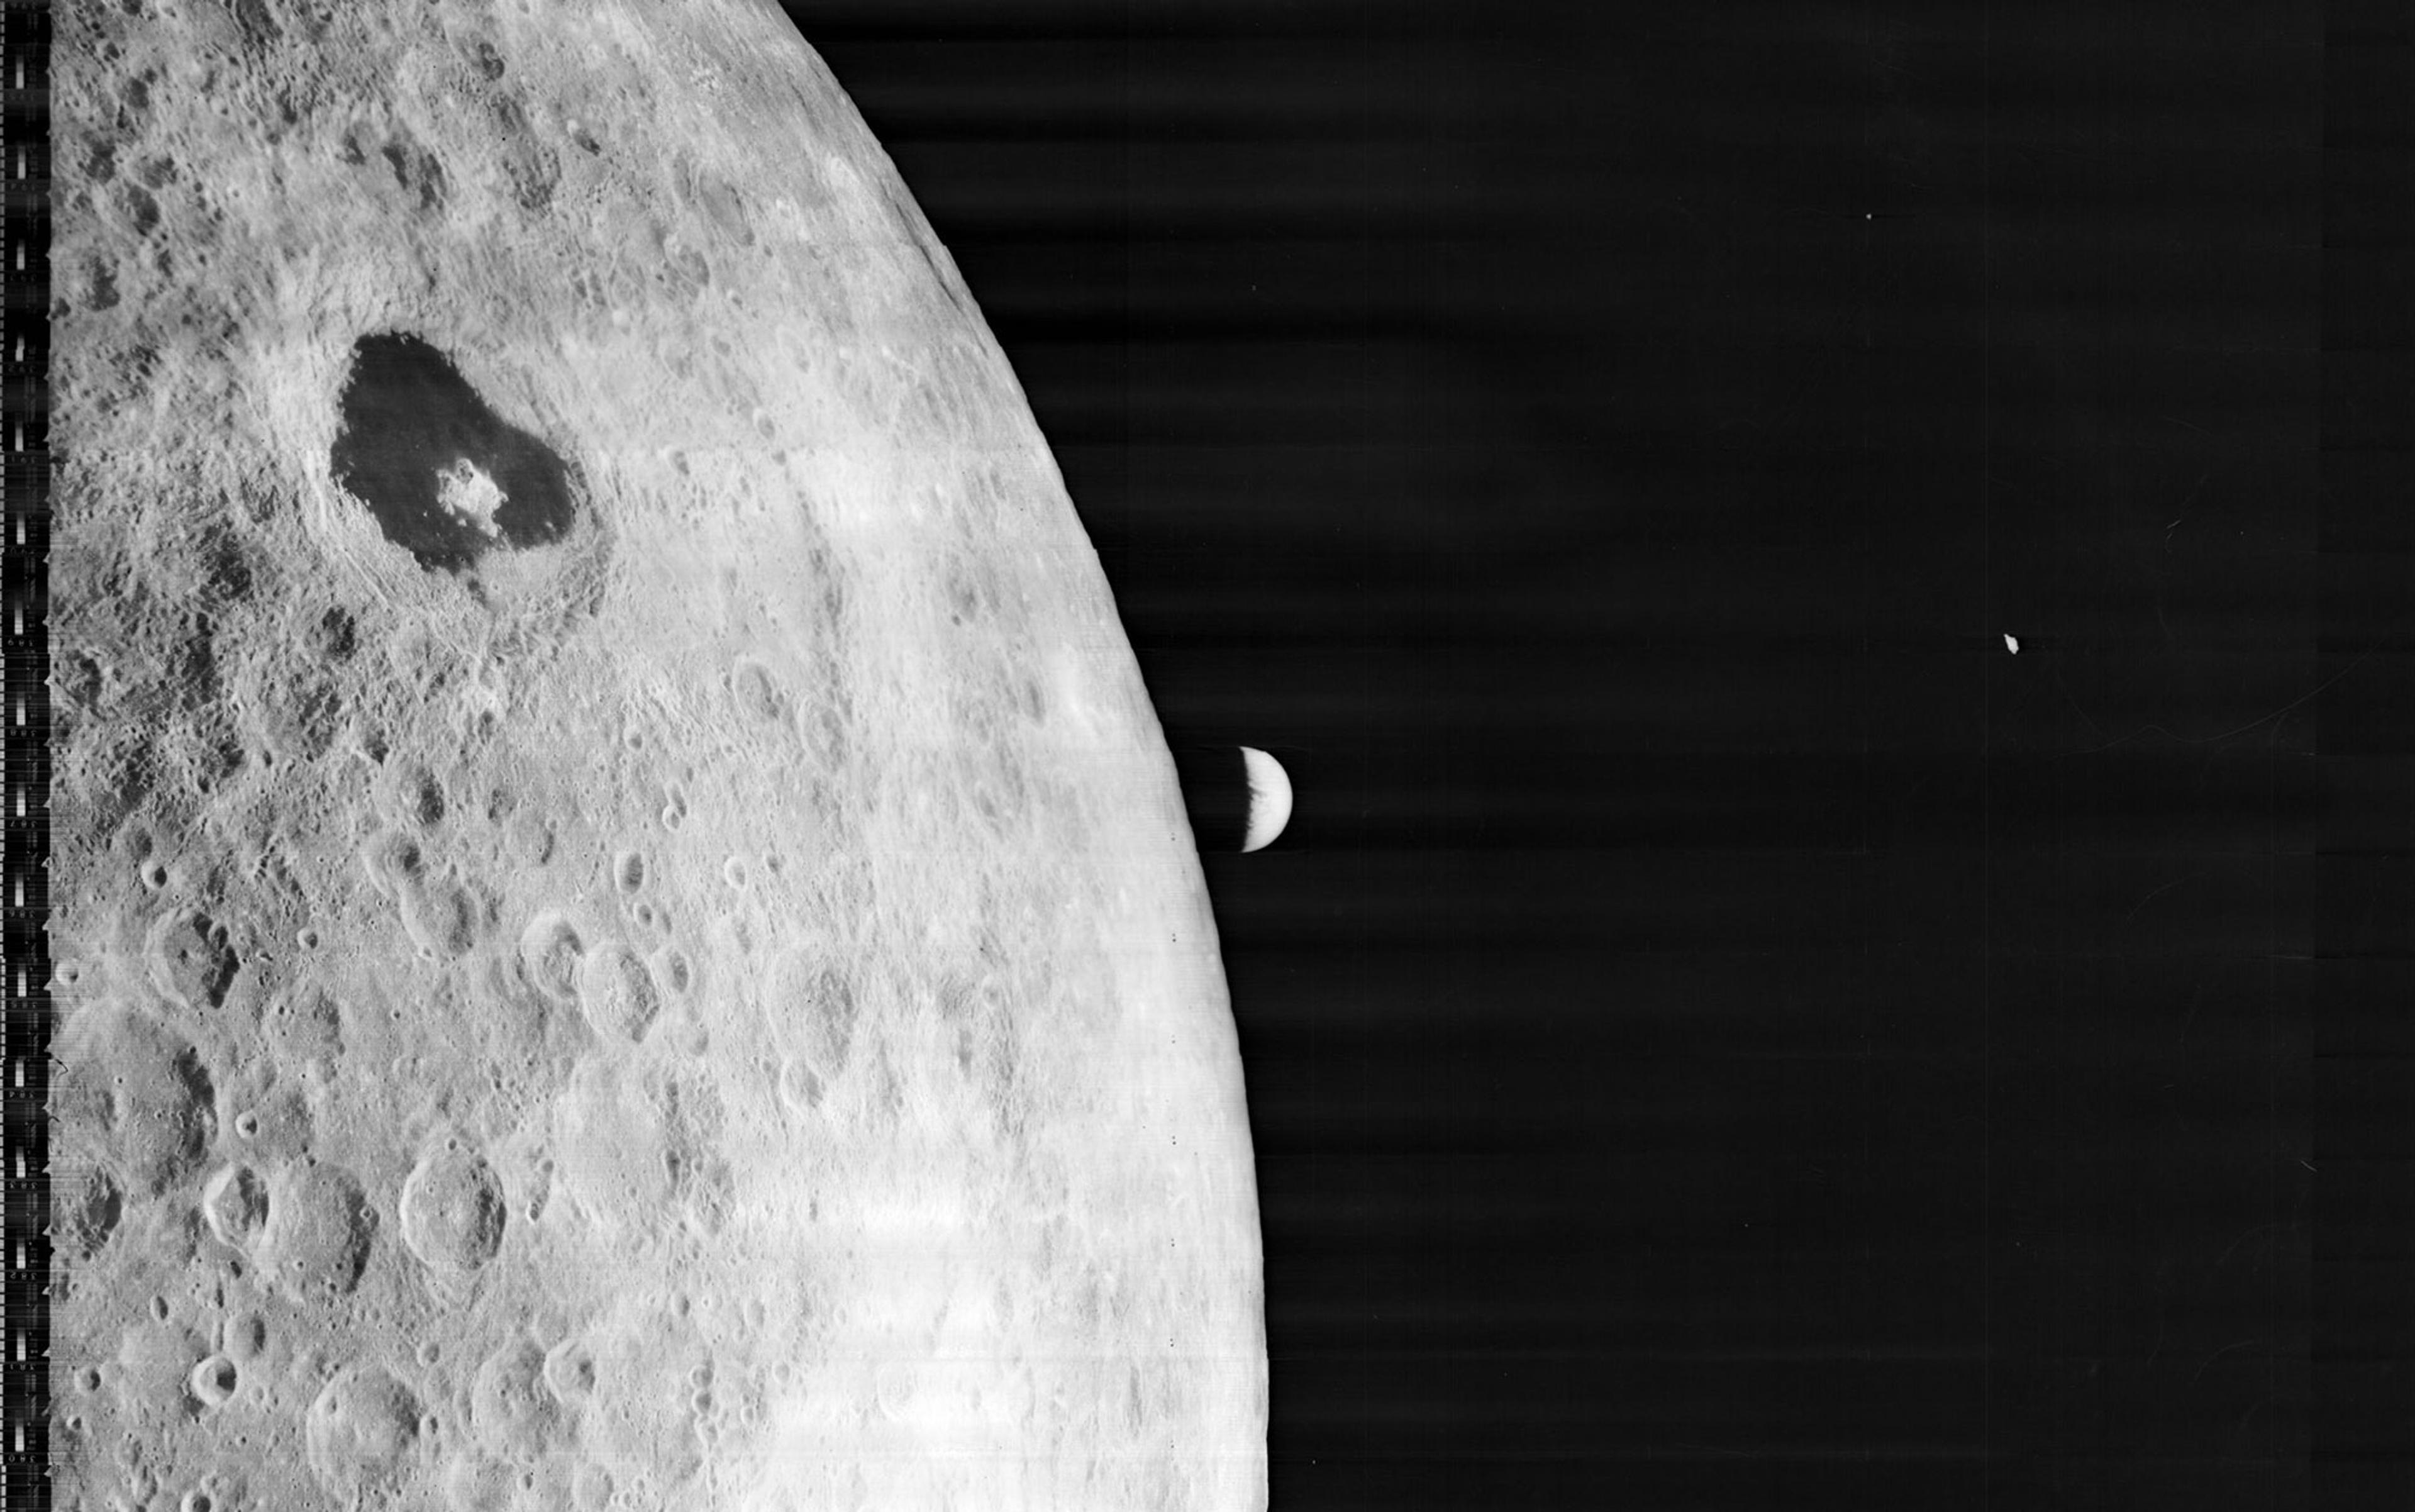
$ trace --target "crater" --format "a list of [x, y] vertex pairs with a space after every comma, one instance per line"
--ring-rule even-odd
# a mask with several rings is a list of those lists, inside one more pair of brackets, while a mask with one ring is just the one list
[[142, 1192], [160, 1193], [197, 1170], [216, 1131], [215, 1083], [194, 1046], [172, 1029], [144, 1014], [115, 1009], [77, 1025], [63, 1055], [61, 1098], [64, 1115], [100, 1122], [111, 1137], [126, 1172]]
[[400, 902], [400, 917], [406, 933], [417, 946], [438, 959], [450, 959], [463, 956], [475, 946], [479, 934], [482, 911], [477, 898], [469, 888], [449, 877], [404, 891]]
[[247, 1251], [254, 1247], [268, 1222], [270, 1198], [267, 1185], [250, 1166], [236, 1162], [215, 1173], [203, 1188], [201, 1211], [212, 1233], [223, 1243]]
[[220, 1006], [240, 964], [225, 926], [202, 913], [171, 914], [154, 925], [145, 946], [150, 979], [162, 996], [180, 1008], [200, 1011]]
[[500, 1251], [508, 1210], [501, 1183], [488, 1162], [473, 1151], [439, 1144], [426, 1154], [404, 1180], [398, 1204], [400, 1232], [406, 1248], [430, 1269], [463, 1274], [484, 1267]]
[[597, 1370], [592, 1353], [583, 1341], [570, 1338], [559, 1343], [546, 1355], [542, 1367], [543, 1379], [548, 1390], [564, 1405], [575, 1407], [586, 1401], [594, 1392], [597, 1383]]
[[296, 1067], [315, 1061], [331, 1061], [343, 1053], [342, 1014], [338, 1002], [322, 988], [312, 984], [274, 1001], [263, 1016], [260, 1031], [278, 1065]]
[[271, 1185], [268, 1215], [262, 1242], [263, 1267], [272, 1278], [304, 1297], [322, 1299], [347, 1295], [356, 1287], [368, 1263], [376, 1230], [376, 1216], [358, 1179], [341, 1168], [308, 1160], [285, 1169]]
[[348, 610], [339, 606], [325, 609], [307, 633], [308, 644], [318, 655], [328, 662], [340, 663], [347, 661], [357, 651], [358, 631], [356, 620]]
[[425, 831], [441, 827], [450, 808], [442, 780], [424, 763], [412, 760], [399, 763], [392, 774], [388, 803], [398, 818], [410, 827]]
[[524, 973], [531, 983], [548, 996], [565, 1005], [577, 1001], [585, 945], [577, 928], [562, 914], [549, 911], [538, 914], [524, 930], [520, 943], [520, 956]]
[[422, 1415], [420, 1403], [411, 1389], [382, 1365], [370, 1364], [347, 1367], [326, 1384], [307, 1413], [304, 1436], [307, 1459], [314, 1475], [327, 1491], [341, 1498], [359, 1499], [394, 1490], [408, 1475], [418, 1445]]
[[553, 1447], [562, 1435], [562, 1408], [546, 1385], [546, 1354], [525, 1335], [505, 1341], [479, 1367], [471, 1393], [471, 1418], [475, 1432], [492, 1449], [514, 1458], [533, 1458]]
[[197, 1364], [188, 1375], [187, 1388], [193, 1400], [204, 1408], [218, 1408], [232, 1399], [240, 1384], [240, 1371], [235, 1362], [223, 1355], [212, 1355]]
[[815, 1070], [829, 1077], [844, 1070], [851, 1049], [858, 1007], [853, 986], [836, 967], [816, 963], [806, 952], [786, 951], [772, 967], [765, 994], [765, 1010], [776, 1040], [802, 1054]]
[[372, 837], [362, 848], [362, 862], [373, 885], [388, 898], [400, 897], [422, 883], [429, 876], [429, 861], [418, 840], [401, 831], [388, 831]]
[[776, 1091], [782, 1102], [791, 1113], [802, 1115], [818, 1111], [826, 1091], [821, 1077], [802, 1060], [790, 1057], [782, 1060], [778, 1069]]
[[107, 1170], [90, 1166], [70, 1182], [62, 1180], [55, 1190], [54, 1200], [58, 1214], [53, 1230], [73, 1255], [87, 1259], [98, 1252], [116, 1231], [123, 1217], [125, 1195], [116, 1179]]
[[268, 1345], [268, 1332], [265, 1319], [259, 1312], [247, 1310], [231, 1316], [225, 1321], [221, 1333], [222, 1352], [240, 1365], [263, 1356]]
[[544, 442], [509, 425], [490, 408], [442, 351], [408, 332], [365, 335], [354, 345], [329, 469], [336, 481], [366, 505], [388, 540], [407, 550], [423, 570], [462, 573], [492, 548], [523, 548], [559, 540], [569, 531], [577, 513], [575, 480], [563, 462]]
[[752, 720], [766, 724], [785, 724], [789, 716], [788, 698], [770, 670], [762, 662], [751, 657], [741, 657], [733, 665], [729, 679], [732, 698], [740, 712]]
[[654, 963], [657, 974], [665, 986], [674, 995], [684, 996], [693, 989], [695, 978], [693, 965], [685, 952], [674, 947], [667, 946], [657, 953]]
[[579, 1004], [592, 1028], [608, 1043], [638, 1040], [659, 1011], [659, 996], [646, 965], [627, 945], [616, 940], [605, 943], [586, 957], [579, 969], [578, 990]]
[[613, 884], [623, 895], [634, 894], [644, 887], [646, 876], [646, 865], [643, 854], [636, 851], [621, 851], [615, 858], [612, 870]]

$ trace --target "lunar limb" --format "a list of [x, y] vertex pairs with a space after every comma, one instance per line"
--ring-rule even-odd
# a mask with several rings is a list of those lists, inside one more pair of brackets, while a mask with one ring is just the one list
[[[295, 0], [61, 7], [55, 52], [53, 695], [53, 1473], [63, 1505], [235, 1508], [985, 1506], [1157, 1510], [1264, 1506], [1268, 1396], [1257, 1209], [1241, 1066], [1190, 810], [1102, 575], [1009, 367], [949, 259], [837, 84], [776, 8], [747, 0], [332, 6]], [[1279, 775], [1226, 748], [1238, 843], [1280, 829]]]

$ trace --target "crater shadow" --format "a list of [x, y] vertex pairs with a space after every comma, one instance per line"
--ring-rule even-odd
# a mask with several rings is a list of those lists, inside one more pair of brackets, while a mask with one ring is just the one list
[[340, 429], [329, 455], [335, 480], [365, 503], [385, 535], [428, 571], [462, 572], [495, 547], [520, 548], [558, 540], [569, 531], [577, 512], [574, 481], [564, 463], [543, 441], [513, 427], [494, 412], [442, 351], [409, 333], [379, 333], [357, 339], [340, 405]]

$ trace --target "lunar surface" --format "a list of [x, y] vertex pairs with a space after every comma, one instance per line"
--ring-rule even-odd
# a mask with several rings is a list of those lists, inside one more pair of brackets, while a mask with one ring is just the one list
[[54, 646], [54, 1475], [63, 1508], [1217, 1508], [1263, 1506], [1268, 1402], [1259, 1233], [1241, 1067], [1202, 877], [1170, 757], [1101, 571], [1012, 373], [949, 259], [830, 73], [773, 7], [726, 0], [332, 5], [322, 0], [93, 0], [57, 11]]

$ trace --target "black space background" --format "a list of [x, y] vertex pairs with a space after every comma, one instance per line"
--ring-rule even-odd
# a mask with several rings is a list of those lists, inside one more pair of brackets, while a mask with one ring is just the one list
[[2409, 1247], [2409, 675], [2405, 5], [1763, 5], [846, 3], [789, 6], [885, 143], [1013, 361], [1105, 564], [1170, 739], [1273, 748], [1300, 788], [1285, 845], [1208, 866], [1250, 1084], [1266, 1248], [1276, 1508], [2412, 1505]]

